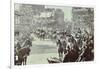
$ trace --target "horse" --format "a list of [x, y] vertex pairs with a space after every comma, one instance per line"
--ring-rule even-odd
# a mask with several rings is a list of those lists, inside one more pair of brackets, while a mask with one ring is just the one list
[[18, 54], [18, 59], [17, 64], [19, 65], [23, 65], [21, 64], [26, 65], [27, 60], [27, 56], [29, 56], [30, 52], [30, 48], [29, 47], [26, 47], [22, 48], [19, 50], [17, 56]]
[[58, 39], [57, 43], [56, 41], [58, 48], [59, 59], [61, 60], [63, 52], [63, 49], [61, 45], [62, 45], [60, 40]]
[[14, 54], [15, 61], [15, 65], [22, 65], [23, 62], [23, 65], [26, 65], [27, 57], [29, 54], [31, 50], [30, 51], [30, 46], [32, 46], [32, 42], [28, 39], [21, 45], [21, 47], [17, 49], [15, 47], [15, 56]]
[[64, 60], [63, 59], [63, 52], [65, 55], [66, 49], [66, 41], [65, 40], [61, 41], [59, 38], [57, 42], [56, 41], [58, 48], [58, 52], [60, 61]]

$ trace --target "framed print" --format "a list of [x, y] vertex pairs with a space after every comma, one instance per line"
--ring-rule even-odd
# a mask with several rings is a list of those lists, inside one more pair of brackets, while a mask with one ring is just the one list
[[80, 6], [62, 5], [42, 4], [38, 4], [26, 2], [18, 3], [20, 2], [14, 2], [12, 3], [11, 18], [11, 41], [11, 66], [16, 68], [19, 67], [25, 67], [40, 64], [53, 64], [74, 63], [94, 61], [94, 7], [88, 6]]

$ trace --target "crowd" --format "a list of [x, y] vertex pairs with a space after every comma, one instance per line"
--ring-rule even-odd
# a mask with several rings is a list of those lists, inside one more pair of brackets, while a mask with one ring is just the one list
[[[57, 39], [56, 43], [58, 48], [59, 61], [62, 62], [75, 62], [88, 61], [92, 61], [94, 58], [94, 34], [88, 33], [86, 30], [82, 31], [79, 29], [78, 30], [76, 33], [72, 34], [71, 32], [70, 34], [65, 31], [59, 32], [59, 34], [57, 34], [57, 35], [56, 41]], [[50, 59], [49, 58], [49, 63], [52, 63], [52, 59], [54, 58]], [[53, 63], [58, 62], [58, 60], [54, 62], [54, 61], [53, 59]]]
[[[54, 40], [56, 43], [58, 51], [59, 58], [57, 59], [58, 58], [53, 58], [47, 59], [49, 63], [53, 63], [66, 62], [77, 62], [86, 61], [90, 61], [94, 59], [94, 34], [92, 34], [86, 31], [87, 30], [82, 31], [81, 29], [77, 29], [79, 30], [75, 33], [69, 33], [68, 31], [64, 30], [61, 31], [57, 30], [49, 30], [49, 31], [41, 29], [39, 29], [29, 34], [27, 37], [23, 38], [19, 39], [21, 40], [16, 39], [15, 42], [14, 50], [15, 50], [14, 54], [16, 55], [14, 55], [15, 61], [15, 65], [19, 65], [23, 64], [21, 63], [26, 64], [26, 61], [28, 54], [29, 56], [30, 50], [31, 52], [30, 48], [32, 45], [32, 41], [30, 36], [29, 35], [34, 34], [36, 38], [37, 37], [39, 39], [44, 39], [42, 40], [49, 39]], [[32, 37], [33, 39], [35, 38], [33, 37]]]

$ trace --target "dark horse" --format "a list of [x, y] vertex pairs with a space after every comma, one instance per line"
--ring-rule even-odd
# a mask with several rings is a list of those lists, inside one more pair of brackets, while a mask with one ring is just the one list
[[64, 41], [66, 40], [62, 41], [59, 39], [58, 38], [57, 44], [58, 48], [59, 60], [62, 61], [63, 59], [63, 52], [65, 55], [66, 47], [66, 41]]
[[[19, 49], [15, 51], [17, 51], [17, 53], [15, 55], [15, 65], [23, 65], [21, 64], [26, 65], [27, 59], [28, 54], [29, 56], [31, 49], [30, 51], [30, 46], [32, 46], [32, 42], [30, 40], [26, 40], [24, 45], [22, 45], [24, 46]], [[16, 57], [16, 56], [17, 56], [18, 57]], [[17, 58], [17, 61], [16, 59]]]
[[63, 49], [61, 41], [58, 39], [57, 44], [58, 48], [59, 60], [62, 60], [63, 56]]
[[28, 47], [24, 47], [20, 49], [19, 50], [17, 56], [18, 56], [18, 60], [17, 63], [14, 64], [19, 65], [23, 65], [21, 64], [26, 65], [27, 59], [27, 57], [30, 53], [30, 48]]

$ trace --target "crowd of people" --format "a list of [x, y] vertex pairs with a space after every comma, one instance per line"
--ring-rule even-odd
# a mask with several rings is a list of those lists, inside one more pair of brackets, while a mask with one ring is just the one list
[[[75, 62], [88, 61], [92, 61], [94, 58], [94, 34], [91, 34], [86, 31], [87, 30], [81, 31], [79, 28], [78, 30], [75, 35], [75, 32], [74, 34], [70, 33], [70, 34], [65, 31], [63, 31], [58, 34], [57, 35], [56, 41], [57, 39], [56, 43], [58, 48], [59, 61], [61, 62]], [[54, 62], [54, 59], [56, 58], [52, 58], [48, 60], [50, 64], [51, 63], [55, 63], [58, 62], [58, 60]]]
[[[59, 57], [58, 59], [56, 58], [52, 58], [48, 59], [48, 62], [51, 63], [68, 62], [75, 62], [88, 61], [92, 61], [94, 58], [94, 34], [91, 34], [85, 30], [83, 32], [81, 29], [77, 29], [79, 30], [75, 33], [69, 33], [65, 30], [61, 31], [55, 30], [46, 31], [42, 29], [39, 29], [30, 34], [34, 34], [36, 38], [37, 37], [39, 39], [43, 39], [43, 40], [47, 39], [51, 39], [53, 42], [53, 39], [56, 43], [57, 48]], [[28, 37], [23, 40], [23, 39], [19, 40], [15, 41], [15, 45], [14, 48], [15, 52], [14, 53], [15, 65], [22, 65], [22, 64], [26, 65], [27, 57], [29, 54], [31, 50], [30, 47], [32, 46], [32, 42], [31, 38], [29, 35]], [[24, 41], [22, 42], [21, 40], [22, 40]], [[29, 36], [30, 38], [28, 38]]]

